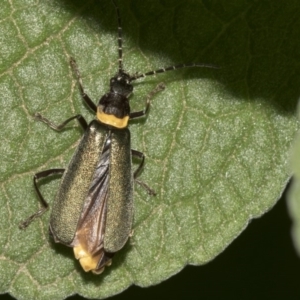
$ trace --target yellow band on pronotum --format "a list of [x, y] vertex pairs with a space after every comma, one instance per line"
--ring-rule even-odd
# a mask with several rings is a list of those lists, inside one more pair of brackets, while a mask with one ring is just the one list
[[117, 128], [126, 128], [128, 124], [129, 116], [125, 116], [124, 118], [118, 118], [113, 115], [106, 114], [101, 110], [98, 107], [97, 112], [97, 118], [101, 123], [105, 124], [110, 125]]

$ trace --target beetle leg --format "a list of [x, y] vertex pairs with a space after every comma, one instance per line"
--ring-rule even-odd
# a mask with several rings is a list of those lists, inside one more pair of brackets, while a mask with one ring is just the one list
[[144, 110], [134, 112], [130, 113], [130, 119], [133, 119], [141, 117], [147, 115], [149, 111], [151, 100], [155, 94], [165, 89], [165, 87], [164, 83], [160, 83], [147, 95], [146, 100], [146, 104]]
[[156, 195], [156, 192], [152, 189], [145, 183], [141, 181], [138, 179], [137, 178], [143, 167], [144, 163], [145, 157], [143, 153], [139, 151], [131, 149], [132, 155], [133, 156], [137, 157], [137, 158], [141, 159], [141, 162], [137, 169], [135, 170], [133, 175], [134, 177], [135, 182], [139, 184], [141, 186], [147, 191], [149, 195]]
[[42, 195], [38, 187], [37, 182], [40, 179], [56, 174], [60, 174], [64, 173], [65, 169], [50, 169], [48, 170], [42, 171], [34, 175], [33, 180], [35, 190], [38, 196], [39, 201], [41, 202], [42, 206], [38, 211], [25, 220], [20, 223], [19, 226], [20, 229], [25, 229], [35, 218], [39, 217], [46, 211], [47, 211], [49, 206], [47, 202]]
[[91, 99], [85, 92], [83, 86], [81, 76], [76, 63], [75, 59], [71, 57], [70, 60], [70, 64], [77, 79], [81, 95], [83, 99], [90, 109], [96, 113], [97, 111], [97, 107], [93, 101]]
[[62, 123], [58, 125], [54, 124], [53, 122], [48, 119], [44, 117], [39, 113], [35, 113], [35, 119], [42, 122], [46, 124], [53, 129], [57, 131], [61, 131], [69, 122], [75, 119], [76, 119], [83, 129], [84, 130], [89, 126], [83, 116], [79, 114], [71, 117], [66, 120]]

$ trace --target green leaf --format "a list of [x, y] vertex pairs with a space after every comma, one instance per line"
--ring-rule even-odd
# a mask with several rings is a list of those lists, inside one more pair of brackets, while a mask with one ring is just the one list
[[[160, 81], [168, 87], [154, 98], [148, 119], [133, 122], [131, 126], [133, 148], [146, 153], [146, 166], [140, 178], [157, 191], [157, 197], [151, 197], [137, 185], [135, 189], [135, 208], [134, 235], [123, 249], [114, 257], [112, 266], [99, 276], [84, 273], [68, 247], [54, 244], [48, 233], [49, 212], [22, 232], [17, 225], [40, 207], [33, 189], [32, 178], [36, 172], [54, 167], [66, 167], [82, 133], [76, 123], [59, 134], [33, 119], [34, 112], [39, 112], [57, 124], [78, 112], [90, 120], [94, 118], [82, 101], [68, 62], [71, 56], [76, 59], [86, 91], [96, 102], [109, 88], [109, 78], [117, 72], [117, 28], [114, 7], [109, 0], [84, 2], [63, 0], [2, 0], [0, 16], [0, 62], [1, 126], [0, 163], [1, 197], [0, 238], [1, 268], [0, 293], [8, 292], [18, 299], [61, 299], [76, 292], [90, 298], [103, 298], [120, 292], [132, 284], [147, 286], [159, 283], [179, 271], [187, 264], [204, 264], [211, 260], [226, 248], [243, 230], [251, 219], [262, 215], [274, 205], [281, 194], [289, 177], [287, 162], [289, 148], [298, 126], [294, 111], [299, 93], [299, 19], [294, 16], [300, 5], [299, 1], [214, 1], [152, 0], [119, 2], [124, 34], [124, 66], [129, 73], [144, 72], [179, 63], [197, 62], [218, 65], [220, 69], [195, 68], [165, 73], [136, 82], [134, 94], [131, 98], [132, 111], [143, 108], [146, 96]], [[43, 195], [51, 203], [59, 184], [57, 180], [47, 180], [41, 187]]]
[[[292, 237], [293, 237], [294, 245], [299, 255], [300, 253], [300, 180], [299, 182], [300, 176], [300, 137], [299, 132], [294, 143], [292, 151], [291, 168], [293, 172], [293, 179], [291, 188], [289, 189], [288, 200], [288, 206], [290, 214], [293, 220]], [[300, 111], [298, 106], [298, 116]]]

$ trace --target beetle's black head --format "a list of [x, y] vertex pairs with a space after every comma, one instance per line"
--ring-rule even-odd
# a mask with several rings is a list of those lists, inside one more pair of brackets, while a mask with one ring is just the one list
[[133, 90], [133, 86], [131, 84], [131, 76], [121, 70], [110, 80], [110, 91], [101, 98], [98, 104], [97, 109], [97, 118], [101, 123], [117, 128], [123, 128], [127, 127], [130, 114], [129, 97]]
[[129, 97], [133, 90], [133, 87], [130, 82], [131, 82], [131, 76], [121, 70], [115, 76], [110, 79], [110, 92], [123, 95], [123, 96], [128, 97]]

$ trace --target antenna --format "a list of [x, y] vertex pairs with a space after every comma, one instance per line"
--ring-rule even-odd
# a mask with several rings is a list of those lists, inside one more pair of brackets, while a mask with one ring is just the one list
[[121, 19], [119, 9], [114, 0], [111, 0], [113, 4], [115, 7], [117, 15], [118, 29], [118, 51], [119, 59], [118, 57], [119, 67], [119, 73], [122, 73], [123, 71], [122, 54], [122, 30]]
[[[140, 74], [130, 75], [130, 79], [129, 77], [130, 82], [134, 80], [136, 80], [143, 77], [154, 75], [159, 73], [163, 73], [169, 71], [185, 68], [194, 67], [202, 67], [207, 68], [220, 69], [220, 67], [214, 65], [201, 63], [190, 63], [188, 64], [180, 64], [166, 67]], [[122, 46], [122, 30], [121, 19], [119, 9], [114, 0], [111, 0], [116, 9], [118, 25], [118, 52], [119, 56], [118, 60], [119, 64], [119, 73], [124, 73], [122, 53], [123, 53]]]
[[157, 74], [158, 73], [163, 73], [169, 71], [185, 68], [192, 67], [201, 67], [210, 68], [219, 69], [220, 67], [213, 65], [207, 64], [191, 63], [189, 64], [183, 64], [175, 65], [163, 68], [156, 70], [151, 71], [141, 74], [137, 74], [135, 75], [130, 77], [130, 79], [131, 81], [144, 77]]

